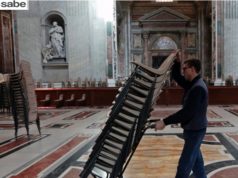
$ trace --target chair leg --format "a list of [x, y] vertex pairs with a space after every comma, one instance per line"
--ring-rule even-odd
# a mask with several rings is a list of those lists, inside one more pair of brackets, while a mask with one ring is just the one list
[[28, 138], [29, 138], [30, 134], [29, 136], [29, 122], [28, 121], [29, 120], [25, 121], [25, 126]]
[[24, 114], [25, 118], [24, 116], [24, 122], [27, 134], [27, 135], [29, 139], [29, 119], [28, 114], [26, 110], [26, 108], [24, 108]]
[[41, 134], [40, 121], [38, 113], [37, 112], [37, 117], [36, 122], [39, 133], [40, 136]]
[[15, 137], [17, 140], [18, 132], [18, 119], [15, 115], [13, 116], [14, 120], [15, 132]]
[[15, 137], [17, 140], [18, 132], [18, 118], [16, 113], [16, 109], [14, 106], [12, 112], [14, 121], [15, 133]]

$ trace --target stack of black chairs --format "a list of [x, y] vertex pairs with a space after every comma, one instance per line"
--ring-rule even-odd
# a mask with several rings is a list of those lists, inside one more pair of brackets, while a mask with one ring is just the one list
[[4, 82], [0, 84], [0, 108], [1, 112], [3, 112], [4, 114], [5, 111], [9, 113], [10, 111], [11, 105], [10, 107], [10, 102], [9, 89], [7, 83], [8, 82]]
[[108, 119], [104, 128], [99, 136], [85, 165], [80, 175], [81, 178], [86, 178], [90, 176], [98, 178], [110, 178], [123, 177], [123, 173], [125, 170], [143, 135], [147, 128], [151, 128], [153, 121], [149, 119], [150, 113], [155, 105], [165, 83], [165, 81], [170, 77], [170, 70], [177, 52], [173, 52], [162, 64], [159, 69], [155, 69], [136, 62], [133, 62], [135, 69], [134, 71], [126, 82], [124, 86], [119, 89], [119, 93], [116, 97], [110, 112], [108, 115]]
[[26, 96], [22, 80], [22, 73], [13, 73], [15, 74], [10, 74], [9, 82], [10, 94], [11, 98], [12, 112], [14, 120], [15, 128], [15, 137], [17, 137], [19, 123], [24, 123], [27, 133], [28, 137], [29, 135], [29, 126], [28, 107], [28, 100]]

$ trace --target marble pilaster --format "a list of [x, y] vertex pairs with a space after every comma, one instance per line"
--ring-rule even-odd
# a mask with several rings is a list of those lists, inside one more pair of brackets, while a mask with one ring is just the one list
[[149, 33], [143, 33], [144, 45], [144, 63], [145, 65], [149, 65], [148, 52], [148, 43]]

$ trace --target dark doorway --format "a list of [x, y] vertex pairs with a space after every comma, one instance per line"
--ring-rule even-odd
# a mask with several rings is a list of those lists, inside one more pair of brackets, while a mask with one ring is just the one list
[[152, 67], [157, 69], [157, 68], [161, 67], [160, 66], [164, 61], [167, 57], [168, 56], [152, 56]]
[[11, 12], [4, 12], [0, 11], [0, 52], [0, 73], [14, 73], [15, 68], [14, 59], [13, 45], [12, 28], [12, 19]]

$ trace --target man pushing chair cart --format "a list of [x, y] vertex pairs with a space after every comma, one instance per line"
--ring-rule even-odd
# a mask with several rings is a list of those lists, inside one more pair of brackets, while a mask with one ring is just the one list
[[111, 109], [108, 119], [101, 133], [97, 139], [95, 144], [82, 172], [80, 174], [80, 178], [86, 178], [90, 175], [96, 177], [106, 177], [111, 178], [122, 177], [125, 170], [142, 137], [147, 128], [163, 129], [165, 127], [160, 124], [164, 121], [153, 120], [149, 120], [150, 114], [161, 92], [166, 80], [170, 77], [170, 72], [174, 63], [175, 57], [179, 58], [179, 50], [177, 50], [171, 54], [167, 58], [157, 70], [137, 62], [131, 62], [135, 65], [135, 69], [130, 76], [123, 87], [119, 89], [119, 94], [115, 99], [114, 104]]

